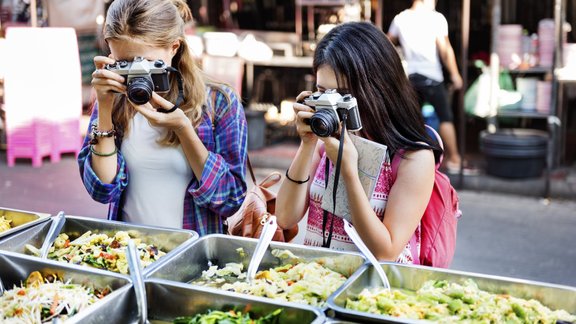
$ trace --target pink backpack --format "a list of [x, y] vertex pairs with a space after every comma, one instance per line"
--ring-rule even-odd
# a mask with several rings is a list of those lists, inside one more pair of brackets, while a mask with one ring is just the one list
[[[434, 186], [430, 200], [421, 221], [421, 243], [419, 259], [419, 264], [428, 266], [445, 268], [449, 267], [453, 258], [455, 251], [457, 232], [457, 222], [462, 214], [459, 208], [459, 199], [456, 191], [451, 184], [449, 178], [438, 169], [442, 159], [439, 162], [436, 166]], [[401, 159], [399, 151], [394, 157], [391, 164], [392, 174], [392, 180], [395, 181], [399, 164]], [[442, 141], [436, 132], [436, 137], [442, 147]]]

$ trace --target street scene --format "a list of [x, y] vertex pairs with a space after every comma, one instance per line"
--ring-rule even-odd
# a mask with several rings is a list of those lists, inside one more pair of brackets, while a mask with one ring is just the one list
[[501, 323], [576, 324], [576, 0], [477, 1], [305, 0], [284, 1], [104, 0], [63, 1], [31, 0], [0, 0], [0, 323], [263, 323]]

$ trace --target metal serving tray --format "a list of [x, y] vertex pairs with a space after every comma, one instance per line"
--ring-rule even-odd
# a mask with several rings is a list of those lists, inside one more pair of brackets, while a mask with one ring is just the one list
[[11, 221], [11, 229], [6, 231], [0, 232], [0, 239], [7, 237], [14, 233], [49, 220], [50, 214], [40, 213], [0, 207], [0, 217], [4, 216], [6, 219]]
[[[454, 282], [461, 282], [467, 279], [473, 279], [481, 290], [493, 293], [506, 294], [525, 299], [535, 299], [552, 309], [564, 309], [572, 314], [576, 313], [576, 288], [572, 287], [518, 279], [451, 270], [411, 265], [382, 262], [381, 265], [387, 274], [391, 287], [412, 290], [418, 290], [426, 280], [446, 280]], [[346, 299], [356, 297], [364, 288], [381, 286], [381, 282], [371, 265], [366, 264], [360, 269], [328, 299], [329, 314], [333, 313], [338, 318], [347, 319], [364, 323], [368, 322], [391, 323], [424, 323], [419, 321], [350, 310], [345, 308]]]
[[165, 323], [172, 323], [173, 319], [179, 316], [191, 316], [204, 313], [210, 310], [218, 310], [227, 311], [233, 309], [241, 311], [248, 309], [257, 317], [263, 316], [279, 308], [283, 309], [278, 322], [287, 324], [324, 323], [325, 315], [319, 310], [310, 306], [276, 302], [271, 299], [221, 291], [203, 287], [195, 286], [158, 279], [151, 279], [146, 281], [146, 286], [148, 310], [148, 319], [152, 324]]
[[[203, 237], [181, 250], [169, 260], [147, 272], [146, 277], [163, 279], [186, 283], [201, 276], [203, 270], [207, 270], [210, 264], [222, 267], [231, 262], [243, 262], [246, 268], [258, 241], [257, 239], [218, 234], [211, 234]], [[288, 243], [272, 242], [265, 254], [259, 268], [266, 269], [281, 265], [280, 261], [271, 254], [271, 250], [276, 249], [288, 250], [298, 257], [307, 261], [321, 260], [325, 266], [346, 276], [350, 277], [366, 260], [361, 254], [352, 252], [343, 252], [322, 248], [312, 247]], [[239, 247], [243, 249], [245, 256], [241, 257], [238, 251]]]
[[[138, 225], [115, 221], [76, 216], [72, 216], [66, 215], [64, 225], [59, 233], [66, 233], [72, 238], [78, 237], [89, 230], [93, 233], [103, 233], [108, 235], [112, 235], [118, 231], [128, 231], [134, 237], [141, 238], [145, 243], [153, 244], [159, 248], [167, 252], [167, 254], [144, 269], [144, 273], [164, 262], [177, 253], [178, 249], [183, 248], [199, 238], [198, 234], [194, 231], [150, 226]], [[10, 237], [0, 241], [0, 250], [10, 251], [24, 254], [28, 254], [25, 247], [26, 243], [32, 245], [39, 249], [47, 238], [48, 231], [53, 220], [22, 231]]]
[[15, 285], [20, 286], [26, 279], [31, 272], [38, 271], [44, 276], [51, 274], [56, 274], [63, 280], [78, 284], [84, 284], [91, 287], [98, 288], [109, 287], [113, 290], [110, 294], [67, 320], [66, 323], [105, 323], [114, 321], [113, 314], [121, 309], [124, 312], [126, 317], [136, 319], [136, 308], [130, 304], [135, 302], [128, 297], [133, 295], [131, 282], [124, 276], [109, 272], [95, 271], [87, 267], [75, 267], [67, 264], [49, 260], [45, 260], [10, 252], [0, 251], [0, 276], [6, 289], [11, 289]]

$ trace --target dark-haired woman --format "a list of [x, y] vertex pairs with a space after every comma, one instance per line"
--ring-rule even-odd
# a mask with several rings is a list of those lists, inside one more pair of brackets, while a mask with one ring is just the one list
[[[358, 173], [358, 153], [349, 136], [344, 136], [340, 183], [346, 188], [348, 205], [353, 225], [367, 246], [378, 259], [406, 263], [418, 263], [420, 243], [420, 225], [422, 216], [431, 196], [435, 173], [435, 165], [443, 150], [428, 134], [421, 115], [416, 95], [407, 78], [396, 50], [384, 33], [369, 22], [341, 24], [332, 29], [320, 42], [315, 50], [313, 68], [316, 74], [317, 92], [335, 88], [341, 94], [351, 94], [357, 101], [362, 128], [356, 135], [386, 146], [388, 157], [383, 161], [374, 194], [369, 197], [365, 194]], [[333, 199], [323, 195], [325, 187], [325, 163], [336, 164], [340, 141], [338, 136], [319, 137], [310, 129], [309, 120], [315, 111], [306, 104], [295, 103], [296, 124], [301, 143], [297, 153], [278, 192], [276, 211], [279, 225], [287, 229], [297, 223], [308, 213], [304, 245], [326, 246], [327, 237], [331, 237], [330, 248], [341, 250], [357, 250], [344, 229], [342, 219], [329, 213], [325, 219], [321, 206], [323, 199]], [[394, 156], [401, 159], [394, 182], [390, 162]], [[300, 101], [310, 95], [311, 91], [304, 91], [296, 99]]]

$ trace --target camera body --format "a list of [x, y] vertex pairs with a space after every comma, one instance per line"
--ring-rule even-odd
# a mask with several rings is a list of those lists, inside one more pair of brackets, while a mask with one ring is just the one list
[[304, 100], [305, 104], [315, 109], [315, 112], [309, 121], [312, 130], [317, 136], [326, 137], [333, 135], [339, 130], [339, 126], [344, 114], [348, 115], [346, 121], [346, 129], [353, 131], [361, 130], [362, 126], [357, 104], [356, 98], [349, 94], [343, 95], [339, 94], [335, 89], [331, 89], [324, 92], [318, 92], [314, 93]]
[[118, 61], [113, 64], [107, 64], [104, 68], [118, 74], [124, 76], [127, 87], [127, 97], [133, 102], [140, 105], [144, 104], [150, 100], [152, 96], [152, 92], [167, 92], [170, 88], [167, 66], [165, 62], [159, 59], [154, 61], [149, 61], [141, 57], [135, 57], [132, 62], [126, 61]]

